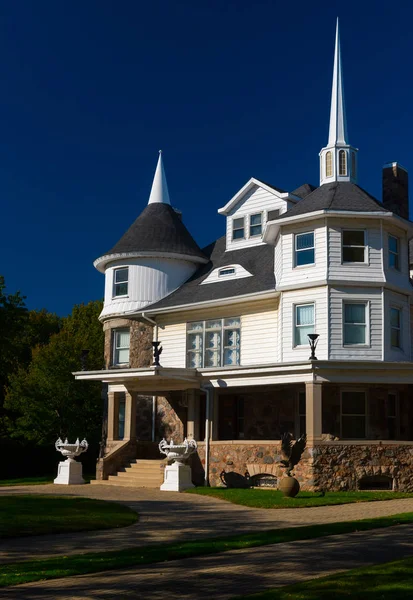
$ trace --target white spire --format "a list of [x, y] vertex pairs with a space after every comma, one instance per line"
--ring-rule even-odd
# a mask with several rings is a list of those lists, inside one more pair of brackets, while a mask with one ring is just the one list
[[337, 17], [335, 47], [334, 64], [332, 90], [329, 133], [328, 146], [332, 146], [336, 144], [347, 144], [347, 132], [343, 83], [340, 44], [339, 25], [339, 20]]
[[320, 150], [320, 185], [335, 182], [349, 182], [356, 183], [357, 179], [357, 149], [351, 146], [347, 140], [347, 132], [341, 59], [339, 25], [339, 20], [337, 17], [334, 63], [330, 117], [328, 145]]
[[171, 205], [170, 201], [167, 183], [163, 166], [162, 155], [162, 151], [159, 151], [159, 157], [154, 177], [150, 195], [148, 204], [161, 203]]

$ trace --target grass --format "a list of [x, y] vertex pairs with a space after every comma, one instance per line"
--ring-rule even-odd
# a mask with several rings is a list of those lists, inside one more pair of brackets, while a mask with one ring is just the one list
[[413, 523], [413, 512], [398, 515], [350, 522], [342, 522], [265, 531], [219, 538], [192, 541], [179, 543], [134, 547], [122, 550], [64, 556], [1, 565], [0, 571], [0, 587], [14, 585], [42, 580], [99, 572], [111, 569], [117, 569], [185, 558], [209, 555], [221, 552], [315, 538], [324, 536], [349, 533]]
[[[10, 479], [6, 479], [0, 480], [0, 487], [38, 485], [52, 484], [57, 474], [52, 475], [33, 477], [18, 478]], [[83, 474], [83, 478], [87, 484], [91, 479], [95, 479], [95, 475], [87, 475]]]
[[316, 579], [301, 583], [272, 590], [262, 593], [246, 596], [239, 596], [238, 599], [261, 600], [324, 600], [354, 598], [358, 600], [405, 600], [413, 598], [413, 558], [408, 558], [387, 563], [351, 570], [344, 573]]
[[317, 492], [301, 492], [294, 498], [290, 498], [284, 497], [281, 491], [275, 490], [242, 489], [228, 488], [198, 487], [185, 491], [188, 493], [211, 496], [220, 499], [236, 504], [250, 507], [275, 509], [312, 507], [330, 505], [336, 505], [359, 502], [379, 501], [413, 497], [413, 493], [393, 492], [383, 492], [379, 491], [375, 492], [364, 491], [344, 492], [326, 492], [324, 496]]
[[128, 507], [115, 503], [78, 497], [43, 495], [34, 495], [0, 496], [0, 538], [9, 538], [14, 537], [73, 532], [120, 527], [124, 527], [135, 523], [138, 519], [137, 513]]

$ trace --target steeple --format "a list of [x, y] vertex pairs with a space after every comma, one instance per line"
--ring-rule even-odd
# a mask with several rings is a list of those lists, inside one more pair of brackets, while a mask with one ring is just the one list
[[148, 205], [158, 203], [166, 204], [171, 205], [170, 201], [167, 183], [165, 174], [163, 166], [162, 156], [162, 152], [160, 149], [158, 161], [154, 177], [150, 195]]
[[342, 70], [339, 27], [339, 20], [337, 17], [333, 75], [328, 144], [320, 151], [320, 185], [335, 181], [350, 181], [356, 184], [357, 156], [357, 149], [350, 146], [347, 140], [347, 130], [344, 95], [343, 76]]

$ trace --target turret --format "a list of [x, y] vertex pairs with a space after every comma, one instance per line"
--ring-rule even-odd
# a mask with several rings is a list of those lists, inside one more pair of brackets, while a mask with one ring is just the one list
[[94, 266], [105, 275], [105, 290], [104, 307], [100, 316], [101, 320], [113, 317], [122, 317], [131, 316], [153, 303], [165, 297], [185, 282], [195, 271], [199, 265], [208, 261], [184, 225], [179, 214], [171, 207], [167, 184], [160, 152], [148, 204], [140, 215], [117, 243], [106, 253], [94, 261]]

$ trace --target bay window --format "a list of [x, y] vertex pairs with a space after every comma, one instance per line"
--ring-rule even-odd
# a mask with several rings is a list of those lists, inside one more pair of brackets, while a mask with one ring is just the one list
[[314, 264], [315, 260], [314, 236], [314, 232], [306, 232], [308, 233], [295, 234], [295, 266], [301, 266], [309, 264]]
[[365, 230], [343, 230], [342, 235], [342, 263], [362, 263], [366, 262], [366, 253]]
[[227, 318], [225, 319], [214, 319], [189, 323], [187, 325], [187, 366], [194, 368], [227, 366], [240, 364], [240, 318]]
[[401, 348], [401, 310], [397, 308], [392, 307], [390, 310], [390, 315], [391, 337], [391, 346], [395, 348]]
[[343, 330], [343, 339], [344, 345], [367, 345], [367, 303], [361, 303], [345, 302], [343, 308], [344, 317], [343, 320], [344, 325]]
[[389, 254], [388, 258], [389, 262], [389, 267], [398, 270], [400, 269], [400, 262], [399, 243], [399, 239], [389, 234], [388, 242], [389, 248]]
[[129, 364], [130, 339], [130, 329], [114, 329], [113, 332], [113, 365]]
[[314, 304], [305, 304], [301, 305], [295, 305], [295, 312], [294, 345], [299, 346], [308, 345], [308, 339], [307, 335], [314, 332]]

